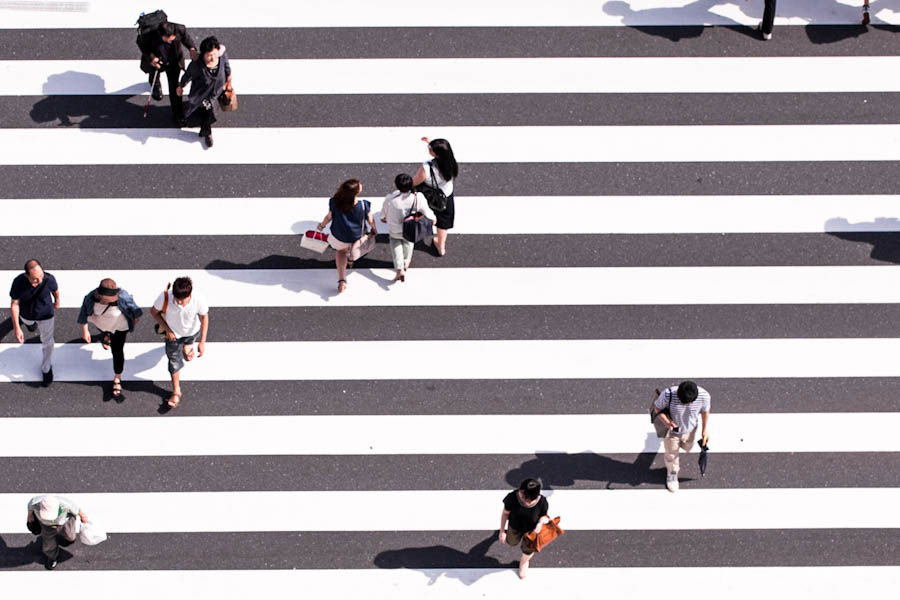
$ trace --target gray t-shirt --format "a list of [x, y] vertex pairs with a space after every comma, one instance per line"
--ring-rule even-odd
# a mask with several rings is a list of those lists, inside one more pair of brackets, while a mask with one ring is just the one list
[[679, 435], [686, 435], [696, 429], [699, 423], [699, 413], [710, 411], [710, 394], [704, 389], [698, 386], [698, 398], [690, 403], [682, 403], [678, 398], [677, 392], [678, 386], [671, 386], [662, 392], [655, 402], [656, 409], [664, 410], [668, 406], [671, 419], [679, 428]]

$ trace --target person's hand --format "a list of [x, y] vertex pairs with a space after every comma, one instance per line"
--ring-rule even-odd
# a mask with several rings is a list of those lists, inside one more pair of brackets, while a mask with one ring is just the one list
[[190, 48], [189, 51], [191, 59], [192, 60], [198, 60], [199, 56], [199, 53], [196, 48]]
[[18, 343], [22, 344], [23, 342], [24, 344], [24, 334], [21, 328], [16, 326], [15, 331], [15, 337]]
[[383, 223], [387, 223], [387, 221], [386, 217], [381, 217], [380, 220]]
[[227, 92], [233, 92], [233, 86], [230, 84], [226, 84], [225, 88], [223, 89]]
[[167, 330], [166, 333], [166, 339], [169, 341], [175, 341], [176, 339], [175, 335], [174, 334], [171, 330]]
[[86, 514], [82, 511], [80, 511], [79, 514], [80, 520], [81, 518], [82, 523], [88, 523], [89, 520], [88, 519]]
[[83, 338], [86, 343], [91, 343], [91, 337], [90, 332], [86, 329], [84, 330], [83, 331]]
[[321, 223], [320, 223], [316, 225], [316, 229], [320, 231], [322, 231], [324, 227], [325, 226]]
[[670, 420], [666, 422], [666, 425], [667, 427], [670, 431], [675, 429], [676, 427], [673, 421]]
[[154, 57], [151, 61], [151, 66], [152, 66], [157, 69], [160, 69], [161, 65], [161, 63], [158, 57]]
[[426, 143], [426, 144], [430, 144], [430, 139], [427, 137], [422, 137], [421, 140], [422, 141]]
[[183, 94], [183, 88], [182, 86], [178, 86], [175, 91], [177, 96], [181, 97]]
[[539, 521], [535, 528], [534, 528], [533, 532], [536, 534], [540, 532], [542, 528], [542, 522]]
[[203, 355], [205, 351], [205, 342], [201, 340], [198, 344], [197, 348], [198, 352], [198, 357], [203, 356]]
[[708, 445], [709, 436], [705, 433], [703, 433], [701, 439], [701, 444], [704, 446]]
[[505, 544], [506, 542], [506, 536], [507, 538], [505, 531], [501, 530], [499, 533], [499, 540], [501, 544]]

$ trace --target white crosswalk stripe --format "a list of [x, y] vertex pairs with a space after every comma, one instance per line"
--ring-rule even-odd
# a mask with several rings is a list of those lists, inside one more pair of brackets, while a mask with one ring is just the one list
[[[860, 34], [861, 2], [798, 1], [778, 15], [776, 40], [756, 47], [745, 35], [761, 16], [763, 0], [671, 3], [664, 0], [456, 3], [447, 11], [409, 1], [315, 0], [173, 6], [168, 15], [198, 36], [216, 32], [228, 49], [243, 108], [215, 123], [215, 148], [203, 148], [194, 127], [176, 128], [137, 115], [149, 88], [133, 54], [104, 50], [134, 36], [133, 21], [146, 7], [135, 1], [0, 2], [0, 105], [33, 112], [0, 120], [1, 281], [11, 281], [29, 256], [42, 259], [61, 287], [52, 386], [40, 390], [40, 343], [16, 344], [8, 321], [0, 333], [0, 587], [18, 597], [35, 588], [40, 549], [24, 531], [25, 503], [37, 493], [69, 496], [112, 535], [98, 547], [73, 546], [59, 568], [68, 594], [80, 597], [206, 597], [235, 598], [300, 588], [320, 597], [431, 598], [505, 597], [511, 593], [519, 551], [496, 542], [502, 497], [525, 476], [543, 477], [551, 512], [569, 532], [533, 561], [528, 592], [583, 597], [651, 598], [660, 593], [649, 581], [701, 581], [711, 597], [757, 598], [761, 580], [797, 598], [887, 597], [900, 583], [897, 400], [900, 341], [877, 329], [818, 331], [816, 323], [892, 313], [900, 304], [896, 165], [900, 160], [900, 127], [869, 106], [900, 90], [891, 74], [900, 64], [882, 27]], [[323, 219], [327, 199], [343, 177], [359, 176], [376, 212], [397, 171], [413, 172], [426, 158], [425, 137], [450, 139], [461, 166], [448, 256], [440, 259], [417, 248], [407, 283], [395, 284], [384, 244], [351, 270], [348, 291], [337, 295], [331, 249], [321, 256], [300, 248], [299, 237]], [[184, 402], [176, 411], [164, 409], [171, 389], [162, 344], [149, 333], [147, 307], [173, 277], [187, 275], [211, 306], [209, 344], [183, 371]], [[710, 472], [700, 477], [696, 444], [682, 454], [678, 495], [665, 491], [664, 449], [647, 416], [652, 390], [692, 378], [712, 393]], [[70, 337], [83, 298], [104, 276], [116, 279], [146, 312], [125, 347], [125, 402], [105, 402], [112, 368], [109, 351]], [[647, 109], [616, 116], [611, 107], [649, 97], [671, 103], [672, 120], [653, 121]], [[32, 30], [80, 43], [77, 59], [35, 43]], [[398, 113], [434, 99], [459, 102], [454, 115]], [[365, 122], [343, 123], [340, 117], [368, 96], [377, 100]], [[900, 25], [900, 12], [872, 1], [873, 24]], [[515, 122], [484, 116], [482, 101], [516, 108]], [[450, 335], [408, 335], [405, 314]], [[505, 35], [533, 36], [534, 48], [500, 48]], [[386, 30], [405, 40], [396, 50], [371, 46]], [[693, 104], [717, 107], [715, 119], [680, 114]], [[591, 118], [553, 103], [561, 97], [590, 106]], [[502, 314], [555, 315], [529, 327]], [[724, 336], [678, 322], [698, 315]], [[267, 35], [298, 45], [251, 48]], [[225, 181], [221, 195], [203, 189], [210, 180]], [[266, 337], [277, 319], [285, 337]], [[807, 99], [828, 99], [810, 115]], [[253, 114], [257, 102], [279, 114]], [[328, 45], [328, 35], [353, 47]]]

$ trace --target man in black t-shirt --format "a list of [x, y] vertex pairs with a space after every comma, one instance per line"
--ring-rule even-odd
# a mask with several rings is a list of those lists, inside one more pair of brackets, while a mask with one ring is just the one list
[[11, 304], [11, 318], [16, 339], [20, 343], [24, 343], [24, 335], [19, 321], [30, 331], [39, 330], [42, 349], [42, 360], [41, 369], [43, 376], [43, 386], [47, 387], [53, 381], [52, 358], [54, 343], [55, 310], [59, 308], [60, 298], [56, 279], [49, 273], [44, 272], [41, 263], [34, 258], [25, 263], [24, 272], [14, 279], [10, 290]]

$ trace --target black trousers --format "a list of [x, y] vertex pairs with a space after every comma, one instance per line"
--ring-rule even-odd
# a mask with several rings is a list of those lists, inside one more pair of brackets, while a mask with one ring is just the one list
[[[211, 135], [211, 125], [216, 122], [215, 112], [212, 106], [208, 109], [202, 106], [196, 111], [200, 118], [200, 130], [199, 135], [204, 136]], [[213, 99], [213, 103], [217, 100]]]
[[124, 369], [125, 356], [124, 355], [124, 347], [128, 331], [118, 331], [114, 332], [101, 332], [101, 336], [110, 335], [110, 349], [112, 353], [114, 374], [121, 375]]
[[765, 34], [771, 34], [773, 29], [776, 7], [776, 0], [765, 0], [765, 5], [761, 27], [761, 31]]
[[[161, 80], [164, 75], [168, 78], [168, 88], [170, 104], [175, 119], [183, 119], [183, 99], [174, 92], [180, 83], [180, 67], [176, 64], [174, 65], [167, 65], [165, 69], [160, 72], [159, 77], [156, 78], [156, 85], [161, 87]], [[151, 70], [148, 74], [148, 81], [152, 87], [154, 80], [155, 70]]]

